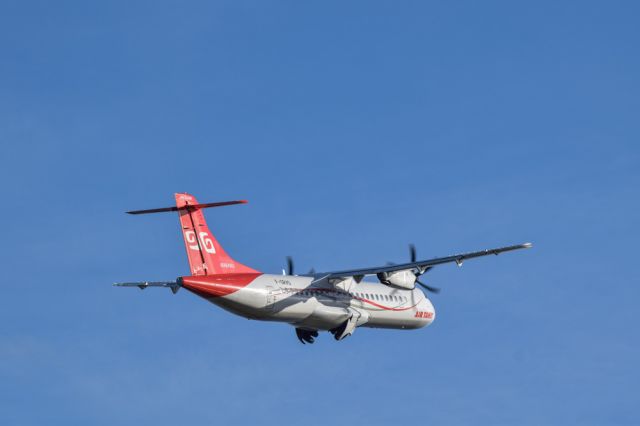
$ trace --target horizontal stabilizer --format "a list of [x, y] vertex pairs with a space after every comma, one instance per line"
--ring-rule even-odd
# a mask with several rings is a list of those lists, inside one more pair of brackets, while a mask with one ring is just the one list
[[128, 287], [137, 287], [143, 290], [149, 287], [166, 287], [171, 289], [174, 294], [178, 291], [181, 286], [177, 281], [167, 281], [155, 282], [146, 281], [142, 282], [132, 282], [114, 283], [113, 286]]
[[195, 204], [187, 205], [180, 207], [175, 206], [173, 207], [160, 208], [143, 210], [137, 210], [125, 212], [128, 214], [136, 215], [139, 214], [145, 214], [167, 212], [173, 212], [183, 210], [188, 210], [192, 211], [197, 209], [214, 207], [218, 207], [239, 204], [245, 204], [249, 202], [246, 200], [237, 200], [233, 201], [217, 202], [211, 203]]

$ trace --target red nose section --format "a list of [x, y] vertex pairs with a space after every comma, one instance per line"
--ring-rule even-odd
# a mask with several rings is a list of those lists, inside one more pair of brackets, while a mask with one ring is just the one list
[[243, 273], [239, 274], [223, 274], [180, 277], [181, 285], [186, 289], [204, 298], [223, 297], [233, 293], [247, 286], [262, 274], [258, 273]]

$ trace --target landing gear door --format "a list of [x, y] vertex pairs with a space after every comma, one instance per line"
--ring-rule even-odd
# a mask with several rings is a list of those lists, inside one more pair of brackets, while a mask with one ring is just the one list
[[341, 340], [351, 335], [355, 331], [356, 327], [362, 325], [368, 321], [369, 315], [366, 311], [361, 311], [352, 308], [348, 308], [350, 316], [341, 326], [335, 329], [334, 338], [337, 340]]
[[370, 314], [365, 310], [359, 310], [351, 307], [350, 306], [349, 311], [353, 312], [353, 318], [355, 321], [355, 327], [358, 327], [368, 322]]

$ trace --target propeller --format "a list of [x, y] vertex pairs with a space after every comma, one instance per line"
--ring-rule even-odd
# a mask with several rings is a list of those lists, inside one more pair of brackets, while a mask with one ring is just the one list
[[287, 264], [287, 275], [294, 275], [294, 264], [293, 259], [291, 256], [287, 256], [286, 258]]
[[416, 279], [416, 284], [420, 285], [422, 287], [426, 290], [433, 293], [437, 294], [440, 293], [441, 289], [436, 287], [433, 287], [423, 283]]
[[[294, 268], [294, 262], [292, 257], [287, 255], [286, 259], [287, 265], [287, 270], [286, 268], [287, 275], [295, 275]], [[314, 268], [313, 267], [309, 270], [308, 275], [314, 275], [316, 272]], [[283, 268], [283, 274], [285, 270]]]
[[[418, 268], [414, 273], [416, 277], [416, 283], [422, 287], [426, 290], [433, 293], [437, 294], [440, 292], [440, 288], [430, 286], [419, 281], [419, 277], [430, 270], [433, 267], [428, 267], [424, 269]], [[415, 263], [417, 260], [417, 255], [416, 248], [414, 244], [409, 244], [410, 257], [411, 263]]]

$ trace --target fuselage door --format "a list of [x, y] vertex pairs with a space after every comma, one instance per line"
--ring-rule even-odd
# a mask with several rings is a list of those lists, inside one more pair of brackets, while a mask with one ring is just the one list
[[276, 300], [274, 288], [271, 286], [266, 286], [266, 304], [265, 308], [270, 311], [274, 309], [275, 302]]

